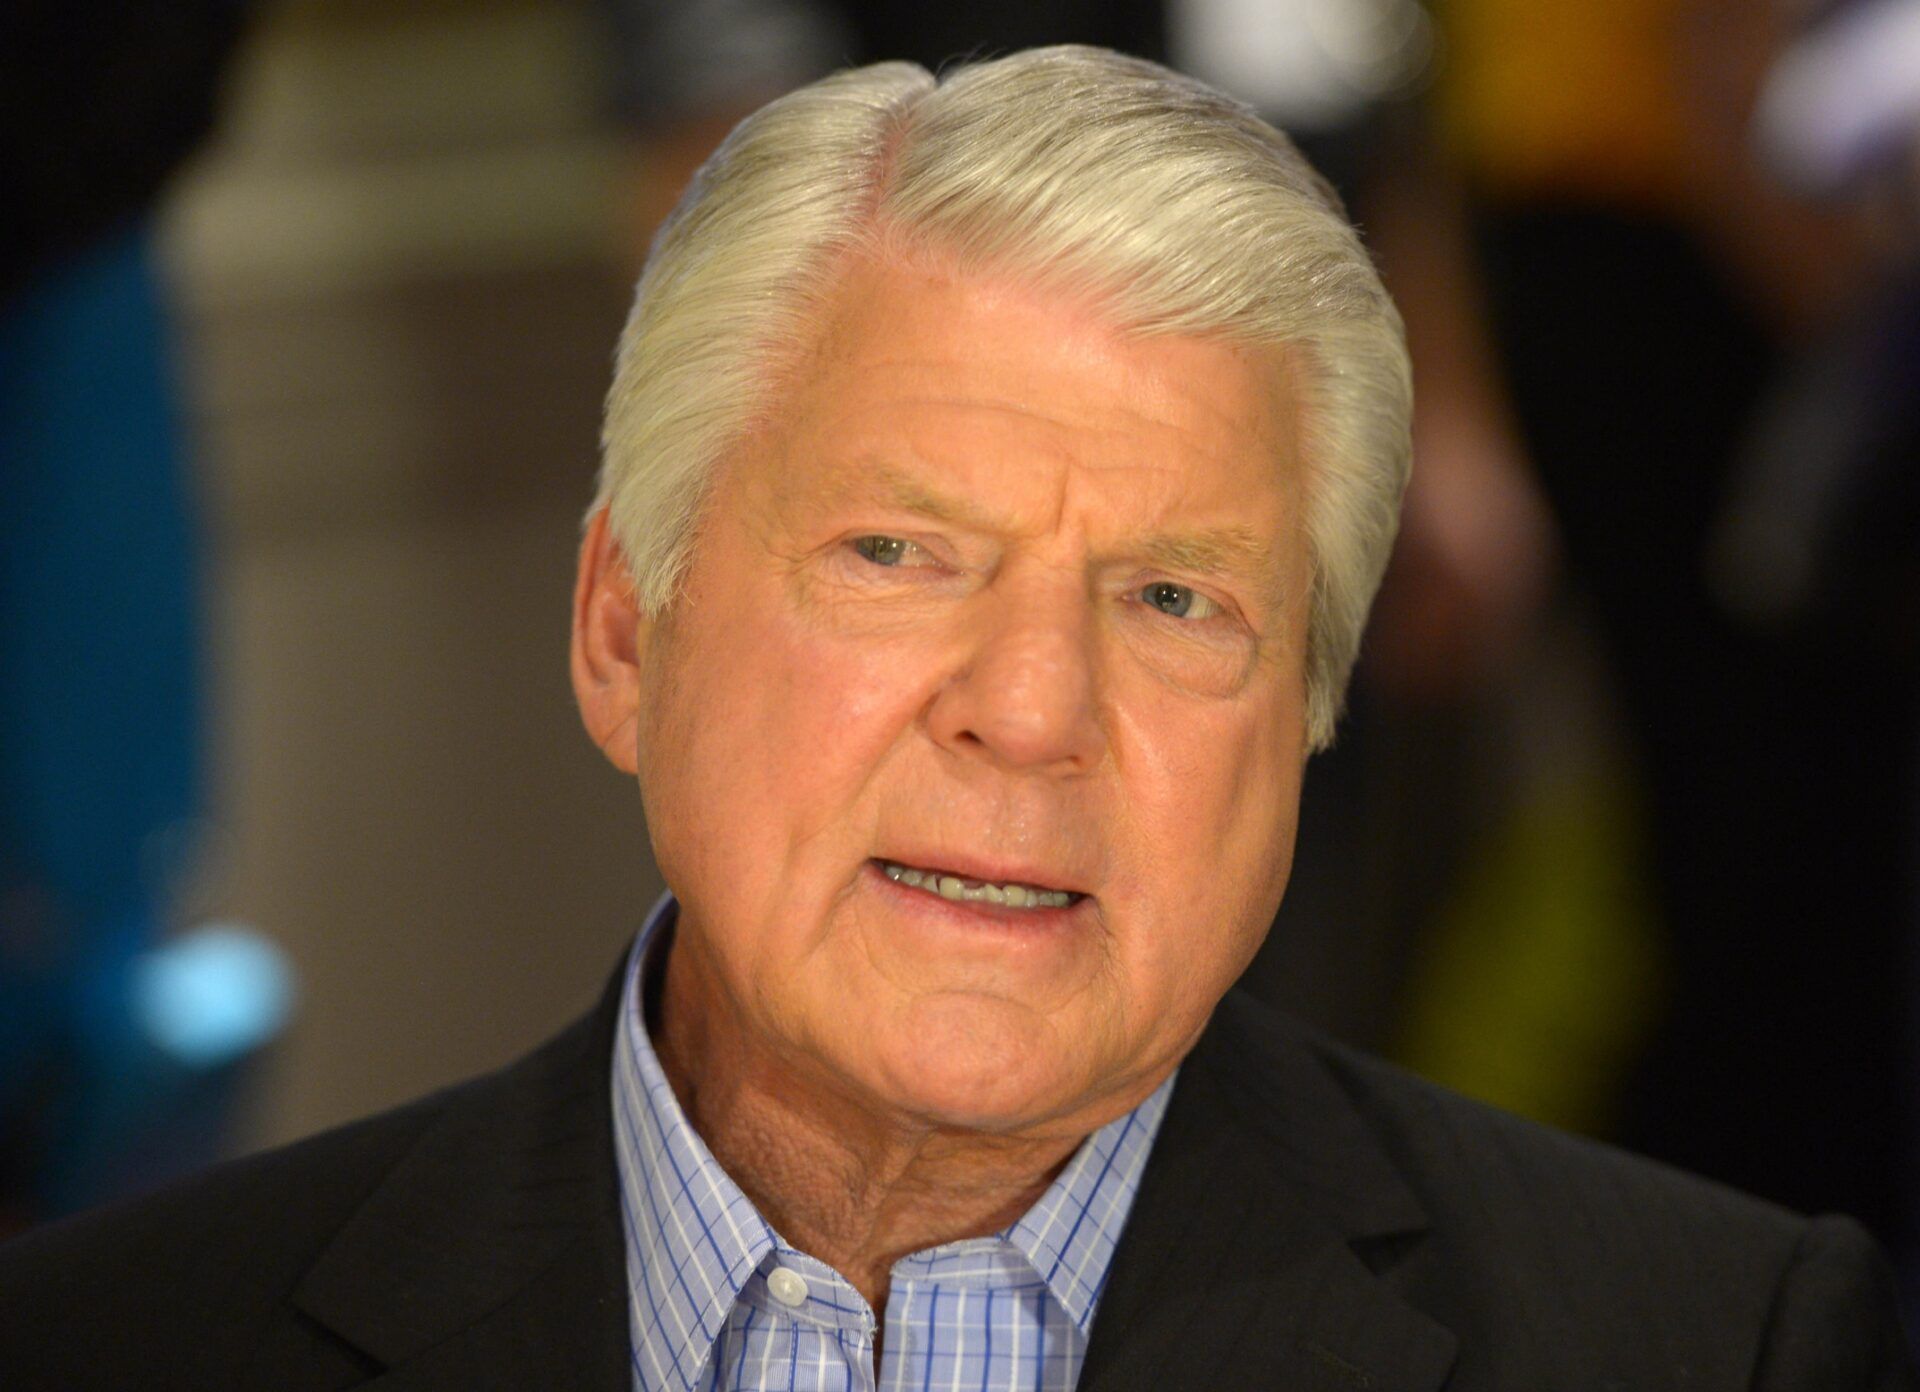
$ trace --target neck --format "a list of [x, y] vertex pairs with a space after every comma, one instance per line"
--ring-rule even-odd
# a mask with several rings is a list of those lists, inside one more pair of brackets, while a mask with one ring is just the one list
[[690, 943], [670, 951], [659, 999], [648, 1006], [649, 1031], [665, 1075], [690, 1122], [724, 1169], [786, 1241], [844, 1274], [878, 1314], [885, 1309], [891, 1269], [901, 1257], [936, 1245], [999, 1232], [1020, 1218], [1042, 1194], [1085, 1137], [1014, 1137], [945, 1128], [883, 1113], [825, 1079], [803, 1075], [751, 1047], [743, 1029], [734, 1028], [716, 992], [704, 989], [706, 975]]

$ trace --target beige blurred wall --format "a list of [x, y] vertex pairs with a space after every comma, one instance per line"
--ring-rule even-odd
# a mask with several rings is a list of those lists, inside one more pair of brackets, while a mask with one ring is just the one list
[[625, 165], [622, 143], [599, 113], [597, 33], [583, 4], [301, 4], [268, 10], [241, 59], [220, 135], [175, 190], [165, 219], [213, 546], [209, 577], [217, 838], [185, 913], [248, 920], [284, 946], [300, 974], [299, 1016], [263, 1074], [246, 1144], [283, 1140], [390, 1104], [512, 1057], [589, 1003], [658, 887], [633, 787], [604, 765], [577, 728], [564, 666], [573, 550], [594, 467], [597, 417], [632, 256], [615, 242]]

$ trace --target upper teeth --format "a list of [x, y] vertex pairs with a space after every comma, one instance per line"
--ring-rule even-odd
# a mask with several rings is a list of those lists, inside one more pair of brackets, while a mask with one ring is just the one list
[[996, 884], [967, 880], [933, 871], [926, 871], [891, 862], [882, 862], [884, 872], [890, 879], [927, 890], [953, 901], [982, 901], [1016, 908], [1065, 907], [1073, 897], [1070, 893], [1017, 884]]

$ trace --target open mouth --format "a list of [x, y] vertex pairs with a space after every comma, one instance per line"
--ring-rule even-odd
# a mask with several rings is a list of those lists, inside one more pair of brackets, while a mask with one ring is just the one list
[[970, 879], [944, 871], [877, 859], [874, 864], [892, 881], [953, 902], [981, 903], [1018, 910], [1068, 908], [1087, 896], [1081, 893], [1019, 883], [997, 883]]

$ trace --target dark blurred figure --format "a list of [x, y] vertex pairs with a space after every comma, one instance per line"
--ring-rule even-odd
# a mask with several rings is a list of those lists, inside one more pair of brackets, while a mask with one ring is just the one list
[[[1866, 288], [1782, 376], [1749, 440], [1710, 553], [1712, 580], [1730, 608], [1768, 632], [1843, 631], [1899, 668], [1911, 703], [1920, 656], [1920, 0], [1848, 0], [1818, 7], [1767, 77], [1758, 114], [1758, 141], [1771, 169], [1803, 195], [1852, 212], [1866, 229], [1869, 254]], [[1909, 1030], [1920, 1015], [1920, 777], [1920, 746], [1887, 749], [1888, 765], [1906, 764], [1905, 847]], [[1911, 1162], [1920, 1147], [1910, 1110], [1902, 1231], [1891, 1234], [1906, 1277], [1910, 1328], [1920, 1314], [1920, 1187]], [[1913, 1033], [1907, 1083], [1909, 1097], [1920, 1089], [1920, 1033]]]
[[155, 1181], [217, 1154], [228, 1070], [259, 1032], [231, 1013], [240, 996], [260, 1001], [261, 946], [229, 931], [200, 935], [160, 951], [154, 946], [201, 807], [198, 524], [186, 467], [166, 296], [155, 264], [151, 209], [166, 181], [212, 126], [218, 83], [242, 31], [239, 1], [92, 4], [9, 4], [0, 27], [0, 198], [7, 211], [0, 247], [0, 1232]]
[[[1770, 8], [1740, 0], [1451, 0], [1452, 131], [1473, 184], [1495, 320], [1528, 448], [1555, 511], [1573, 580], [1591, 596], [1644, 782], [1654, 888], [1670, 944], [1670, 991], [1656, 1036], [1627, 1088], [1621, 1141], [1805, 1210], [1843, 1209], [1896, 1237], [1910, 1130], [1908, 937], [1914, 694], [1909, 541], [1886, 498], [1851, 531], [1830, 532], [1823, 589], [1762, 617], [1729, 603], [1718, 539], [1755, 458], [1785, 446], [1768, 403], [1795, 363], [1856, 304], [1868, 280], [1855, 226], [1797, 205], [1761, 169], [1748, 140], [1754, 96], [1782, 37]], [[1911, 410], [1883, 369], [1848, 382], [1849, 393]], [[1849, 451], [1911, 448], [1863, 438], [1830, 442], [1824, 469]]]
[[213, 127], [219, 79], [239, 41], [248, 0], [200, 0], [190, 3], [144, 0], [11, 0], [0, 20], [0, 197], [8, 210], [0, 241], [0, 304], [9, 303], [31, 280], [145, 218], [169, 177]]

